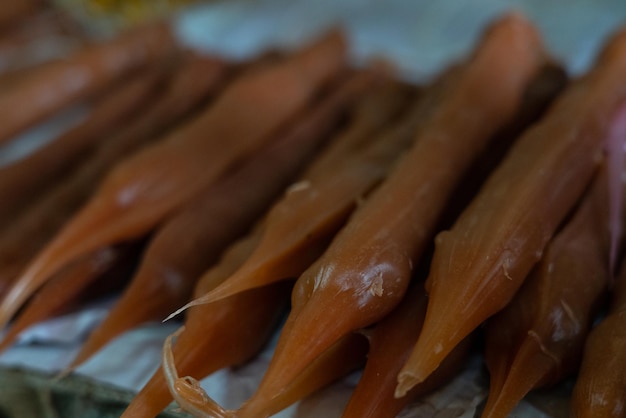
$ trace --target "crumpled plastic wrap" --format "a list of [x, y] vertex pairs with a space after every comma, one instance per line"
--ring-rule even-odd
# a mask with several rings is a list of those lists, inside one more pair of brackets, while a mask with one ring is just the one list
[[[294, 47], [328, 27], [339, 25], [345, 28], [349, 37], [354, 61], [359, 64], [375, 57], [383, 57], [395, 63], [401, 75], [409, 80], [424, 81], [454, 60], [466, 54], [483, 27], [494, 17], [507, 10], [518, 9], [530, 16], [541, 29], [551, 51], [575, 75], [587, 67], [605, 36], [626, 20], [626, 4], [621, 0], [582, 0], [522, 1], [479, 0], [471, 2], [413, 0], [347, 0], [339, 2], [332, 0], [230, 0], [196, 5], [175, 18], [177, 33], [183, 42], [197, 49], [218, 53], [236, 59], [242, 59], [270, 47]], [[74, 314], [40, 324], [27, 331], [16, 345], [0, 356], [1, 365], [20, 365], [56, 373], [68, 364], [89, 331], [103, 319], [112, 301], [107, 299]], [[180, 324], [173, 321], [163, 324], [149, 324], [125, 334], [113, 342], [76, 372], [98, 380], [136, 391], [147, 381], [160, 362], [162, 342]], [[404, 418], [439, 417], [473, 417], [486, 396], [486, 375], [479, 357], [475, 356], [462, 374], [441, 390], [413, 404], [399, 415]], [[202, 385], [213, 398], [227, 407], [236, 407], [253, 393], [271, 357], [271, 345], [253, 361], [237, 369], [220, 371], [202, 381]], [[339, 417], [359, 376], [355, 374], [280, 413], [278, 417]], [[512, 415], [517, 417], [547, 417], [566, 416], [566, 397], [559, 395], [565, 389], [542, 396], [550, 401], [523, 402]]]

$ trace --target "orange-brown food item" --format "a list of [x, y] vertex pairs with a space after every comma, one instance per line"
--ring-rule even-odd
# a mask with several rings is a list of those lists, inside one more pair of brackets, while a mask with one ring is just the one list
[[133, 239], [146, 233], [222, 175], [232, 166], [263, 146], [271, 135], [311, 101], [316, 92], [345, 67], [345, 42], [340, 32], [332, 32], [322, 39], [277, 63], [243, 75], [230, 85], [210, 107], [191, 122], [170, 133], [164, 140], [126, 159], [112, 170], [90, 200], [32, 262], [29, 267], [15, 283], [0, 305], [0, 325], [5, 324], [27, 298], [54, 273], [77, 258], [103, 247], [125, 240]]
[[368, 343], [366, 337], [359, 333], [352, 333], [345, 336], [314, 360], [295, 380], [291, 382], [279, 396], [268, 403], [260, 413], [261, 416], [272, 415], [281, 411], [298, 401], [306, 398], [318, 390], [326, 387], [331, 383], [362, 367], [367, 357]]
[[61, 108], [98, 91], [124, 76], [147, 65], [162, 61], [173, 55], [177, 48], [167, 25], [159, 23], [139, 27], [107, 42], [87, 46], [63, 60], [59, 60], [39, 67], [0, 94], [0, 111], [3, 115], [3, 122], [0, 128], [0, 143], [8, 140], [21, 131], [41, 121]]
[[[333, 141], [320, 157], [313, 162], [307, 172], [331, 168], [326, 163], [337, 160], [351, 149], [349, 145], [369, 141], [364, 137], [373, 130], [389, 122], [404, 101], [400, 97], [405, 95], [404, 88], [399, 91], [395, 88], [390, 91], [383, 87], [383, 92], [375, 91], [364, 99], [363, 103], [357, 107], [350, 123]], [[176, 367], [184, 374], [191, 374], [200, 378], [215, 370], [205, 359], [205, 350], [212, 350], [212, 339], [205, 338], [202, 325], [211, 314], [214, 304], [221, 305], [249, 294], [263, 291], [267, 288], [275, 288], [280, 283], [240, 292], [210, 304], [205, 304], [191, 308], [187, 315], [185, 329], [179, 337], [174, 349], [176, 356]], [[241, 263], [248, 259], [250, 254], [264, 236], [268, 223], [266, 218], [253, 232], [236, 244], [224, 257], [219, 266], [208, 271], [200, 280], [193, 295], [198, 297], [212, 290], [228, 277], [223, 277], [218, 281], [214, 279], [217, 271], [226, 272], [225, 266], [231, 266], [229, 276], [240, 267]], [[154, 377], [131, 406], [131, 410], [136, 411], [140, 409], [145, 412], [148, 407], [151, 414], [160, 411], [170, 399], [162, 399], [162, 395], [156, 395], [167, 389], [163, 376], [159, 374]], [[299, 275], [324, 248], [328, 240], [319, 240], [315, 245], [308, 244], [307, 249], [292, 255], [289, 271], [284, 279]], [[333, 177], [332, 171], [323, 174], [328, 179]], [[142, 416], [137, 412], [133, 412], [132, 416]], [[296, 389], [296, 393], [303, 393]], [[268, 407], [276, 404], [270, 403]], [[235, 262], [230, 260], [240, 260]]]
[[164, 88], [163, 94], [136, 119], [106, 141], [72, 173], [61, 182], [38, 199], [6, 229], [0, 237], [0, 295], [4, 297], [10, 285], [19, 275], [29, 262], [88, 198], [98, 183], [109, 169], [122, 158], [134, 152], [154, 139], [160, 134], [178, 123], [201, 102], [206, 101], [221, 83], [226, 73], [226, 67], [220, 62], [210, 58], [191, 57], [175, 74], [171, 80]]
[[624, 325], [626, 321], [626, 264], [623, 264], [613, 291], [611, 308], [608, 314], [590, 333], [585, 344], [583, 359], [572, 395], [570, 410], [572, 418], [619, 418], [626, 417], [626, 404], [624, 395], [626, 391], [626, 329]]
[[[296, 402], [303, 399], [322, 388], [362, 366], [367, 354], [367, 340], [364, 336], [357, 333], [352, 333], [344, 337], [327, 350], [314, 361], [276, 397], [270, 401], [259, 410], [259, 416], [269, 416], [279, 412]], [[164, 368], [168, 376], [168, 384], [170, 392], [179, 405], [185, 410], [199, 417], [224, 418], [231, 416], [231, 412], [225, 410], [209, 398], [196, 380], [187, 376], [181, 378], [176, 370], [173, 357], [171, 353], [171, 336], [165, 343], [163, 359]]]
[[443, 232], [437, 237], [435, 253], [428, 282], [429, 306], [423, 330], [412, 355], [399, 377], [398, 396], [427, 377], [454, 346], [486, 319], [501, 309], [509, 302], [532, 268], [539, 260], [548, 241], [581, 195], [597, 168], [611, 119], [620, 104], [626, 100], [626, 85], [622, 76], [626, 68], [626, 30], [616, 36], [604, 50], [590, 73], [566, 89], [540, 122], [531, 127], [518, 141], [450, 231]]
[[37, 293], [30, 299], [28, 303], [11, 324], [0, 343], [0, 352], [14, 343], [19, 334], [34, 324], [71, 311], [91, 299], [105, 296], [115, 290], [119, 290], [127, 280], [135, 264], [137, 249], [132, 245], [124, 245], [114, 248], [106, 248], [98, 251], [82, 259], [62, 270]]
[[278, 395], [307, 365], [344, 335], [382, 319], [398, 304], [407, 288], [413, 268], [432, 235], [442, 209], [460, 178], [475, 156], [481, 152], [492, 135], [514, 116], [528, 83], [536, 74], [544, 60], [543, 50], [536, 30], [520, 15], [508, 15], [489, 29], [476, 52], [466, 65], [459, 69], [459, 74], [419, 130], [414, 145], [385, 180], [357, 210], [321, 258], [298, 279], [292, 297], [292, 310], [282, 332], [271, 364], [255, 395], [237, 412], [240, 417], [256, 417], [257, 407]]
[[349, 105], [361, 97], [366, 89], [371, 88], [376, 82], [376, 77], [371, 73], [360, 73], [330, 86], [333, 91], [305, 110], [266, 147], [258, 152], [230, 174], [204, 190], [194, 200], [159, 229], [150, 242], [139, 269], [131, 283], [105, 320], [92, 334], [72, 364], [79, 364], [117, 335], [143, 322], [151, 320], [161, 320], [177, 308], [189, 301], [194, 285], [203, 272], [215, 262], [225, 247], [239, 236], [243, 235], [293, 179], [301, 168], [331, 136], [338, 123], [347, 112]]
[[384, 178], [400, 155], [410, 146], [413, 132], [420, 119], [415, 117], [424, 111], [422, 102], [418, 99], [407, 112], [402, 112], [398, 121], [398, 114], [408, 98], [405, 87], [393, 82], [388, 82], [363, 100], [350, 124], [310, 166], [299, 181], [290, 187], [285, 194], [270, 210], [265, 220], [263, 235], [260, 243], [240, 268], [217, 288], [186, 306], [208, 303], [250, 289], [297, 276], [318, 256], [355, 208], [359, 200], [372, 189]]
[[[240, 364], [248, 360], [262, 348], [276, 326], [277, 322], [287, 305], [291, 283], [284, 282], [245, 292], [209, 305], [194, 307], [188, 311], [184, 327], [180, 333], [170, 355], [180, 374], [202, 378], [222, 368]], [[126, 418], [134, 418], [154, 416], [170, 403], [173, 398], [169, 393], [168, 381], [175, 381], [176, 376], [164, 374], [164, 370], [160, 368], [134, 399], [121, 417]], [[208, 272], [198, 283], [195, 290], [196, 295], [205, 293], [220, 283], [236, 269], [258, 243], [259, 237], [258, 233], [236, 242], [224, 255], [221, 261]], [[185, 381], [194, 382], [190, 377]], [[170, 374], [173, 369], [165, 369]]]
[[438, 371], [421, 384], [415, 386], [406, 396], [399, 398], [394, 396], [398, 373], [408, 357], [417, 339], [426, 311], [427, 299], [422, 283], [416, 283], [408, 291], [402, 303], [372, 329], [364, 331], [369, 338], [370, 346], [364, 371], [341, 418], [392, 418], [397, 416], [406, 405], [414, 399], [440, 387], [461, 370], [469, 353], [470, 339], [453, 351]]
[[153, 98], [155, 87], [164, 80], [166, 72], [162, 70], [139, 74], [130, 80], [117, 85], [111, 93], [106, 94], [93, 105], [85, 119], [77, 125], [34, 152], [21, 159], [0, 168], [0, 225], [7, 223], [32, 200], [69, 171], [88, 155], [98, 143], [106, 139], [137, 114], [138, 109], [144, 107], [148, 98]]
[[491, 377], [489, 398], [483, 412], [483, 417], [507, 417], [520, 400], [532, 389], [553, 384], [575, 373], [579, 366], [585, 340], [598, 309], [605, 296], [609, 279], [608, 247], [607, 180], [603, 169], [571, 219], [566, 225], [550, 242], [541, 261], [526, 280], [509, 305], [487, 322], [486, 333], [485, 358]]

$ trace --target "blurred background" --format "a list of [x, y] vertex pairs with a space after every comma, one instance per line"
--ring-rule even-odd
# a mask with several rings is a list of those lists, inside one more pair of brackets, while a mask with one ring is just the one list
[[217, 51], [232, 57], [246, 57], [267, 46], [293, 46], [331, 26], [341, 26], [349, 32], [355, 59], [366, 59], [373, 56], [384, 56], [396, 63], [403, 73], [413, 77], [428, 77], [452, 59], [465, 53], [486, 23], [504, 11], [519, 10], [531, 17], [544, 34], [547, 43], [557, 58], [565, 62], [568, 68], [577, 73], [585, 68], [601, 40], [626, 18], [626, 4], [620, 0], [490, 0], [468, 1], [445, 0], [434, 2], [426, 0], [346, 0], [339, 2], [331, 0], [236, 0], [207, 2], [187, 0], [95, 0], [91, 1], [71, 0], [54, 1], [82, 22], [87, 30], [95, 34], [106, 34], [150, 17], [174, 14], [180, 36], [186, 43], [202, 50]]

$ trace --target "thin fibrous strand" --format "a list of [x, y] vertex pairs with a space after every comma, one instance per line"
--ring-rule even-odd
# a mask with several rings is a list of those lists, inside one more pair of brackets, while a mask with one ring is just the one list
[[[199, 416], [230, 417], [234, 412], [223, 409], [204, 393], [197, 383], [197, 379], [202, 378], [214, 371], [210, 362], [206, 362], [207, 350], [214, 352], [218, 360], [232, 354], [221, 353], [215, 350], [215, 340], [206, 336], [207, 318], [215, 318], [215, 311], [245, 298], [253, 298], [265, 292], [276, 292], [276, 287], [288, 289], [292, 286], [288, 283], [278, 283], [243, 292], [211, 304], [194, 307], [189, 310], [185, 323], [185, 329], [179, 333], [177, 344], [172, 348], [168, 346], [164, 347], [164, 370], [169, 390], [182, 407]], [[341, 340], [322, 355], [305, 370], [276, 398], [263, 405], [259, 405], [259, 416], [269, 416], [355, 369], [363, 362], [366, 352], [366, 341], [361, 335], [353, 334]], [[246, 258], [259, 242], [266, 224], [260, 223], [252, 234], [233, 245], [224, 255], [219, 265], [208, 272], [197, 285], [195, 293], [200, 294], [206, 293], [225, 279]], [[137, 417], [158, 412], [169, 402], [170, 398], [162, 394], [165, 384], [162, 374], [157, 373], [127, 411], [125, 418]], [[245, 326], [249, 312], [239, 312], [233, 332], [238, 332], [238, 326]], [[179, 374], [193, 374], [194, 377], [186, 376], [180, 379]], [[219, 318], [224, 322], [230, 319]]]
[[[184, 330], [178, 335], [176, 345], [172, 348], [173, 363], [181, 375], [192, 375], [198, 378], [204, 377], [222, 368], [237, 365], [247, 361], [262, 348], [273, 331], [287, 304], [291, 283], [286, 282], [248, 291], [209, 305], [194, 307], [187, 312]], [[156, 415], [172, 400], [163, 370], [159, 368], [122, 415], [123, 418], [136, 418]], [[196, 285], [196, 292], [203, 293], [212, 289], [237, 269], [258, 243], [260, 233], [255, 233], [233, 244], [224, 254], [221, 260]]]
[[565, 90], [540, 122], [531, 127], [518, 141], [450, 231], [443, 232], [436, 238], [436, 249], [427, 286], [430, 297], [424, 328], [412, 356], [399, 376], [398, 393], [402, 393], [428, 376], [453, 347], [486, 319], [501, 309], [509, 302], [541, 255], [548, 241], [584, 191], [597, 168], [612, 117], [626, 98], [623, 75], [626, 70], [626, 30], [608, 44], [592, 72]]
[[[311, 364], [276, 398], [266, 405], [264, 410], [259, 411], [259, 416], [269, 416], [281, 411], [341, 378], [360, 367], [365, 361], [367, 353], [367, 337], [358, 333], [353, 333], [344, 337], [321, 355]], [[171, 336], [166, 341], [163, 352], [163, 368], [168, 384], [169, 390], [176, 402], [186, 411], [198, 417], [206, 416], [214, 418], [236, 416], [236, 412], [226, 410], [211, 399], [201, 387], [196, 379], [189, 376], [181, 378], [178, 374], [172, 353]]]
[[[197, 379], [187, 376], [181, 378], [177, 372], [172, 346], [172, 339], [183, 332], [185, 328], [181, 327], [174, 334], [167, 337], [164, 343], [162, 358], [162, 369], [171, 395], [181, 408], [197, 417], [218, 418], [227, 416], [225, 411], [218, 405], [209, 398], [201, 387]], [[211, 408], [211, 413], [205, 413], [205, 409]]]

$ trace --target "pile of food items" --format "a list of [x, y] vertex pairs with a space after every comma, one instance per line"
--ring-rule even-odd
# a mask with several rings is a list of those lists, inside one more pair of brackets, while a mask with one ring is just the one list
[[[626, 301], [626, 271], [612, 279], [620, 260], [623, 143], [626, 138], [626, 30], [608, 40], [589, 73], [571, 82], [543, 46], [540, 34], [524, 16], [511, 13], [490, 24], [468, 59], [445, 70], [429, 85], [416, 86], [397, 80], [388, 64], [356, 69], [347, 61], [349, 47], [341, 31], [332, 31], [294, 52], [268, 52], [246, 63], [235, 63], [183, 50], [163, 23], [145, 24], [107, 41], [91, 42], [65, 58], [31, 67], [0, 92], [0, 141], [7, 143], [17, 134], [79, 102], [91, 109], [82, 121], [31, 154], [0, 167], [0, 327], [7, 329], [0, 346], [6, 350], [28, 326], [71, 309], [92, 295], [126, 286], [106, 319], [90, 336], [66, 373], [86, 361], [114, 338], [138, 325], [184, 312], [184, 326], [164, 343], [162, 365], [124, 413], [123, 417], [154, 417], [174, 399], [184, 409], [200, 417], [267, 417], [361, 367], [363, 372], [343, 417], [394, 417], [411, 401], [441, 386], [461, 371], [476, 340], [484, 341], [484, 358], [492, 380], [483, 417], [505, 417], [528, 392], [578, 374], [570, 411], [576, 417], [626, 416], [623, 337], [620, 321]], [[204, 393], [197, 380], [218, 370], [248, 362], [263, 348], [287, 311], [271, 364], [254, 395], [237, 410], [226, 410]]]

